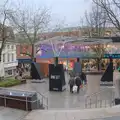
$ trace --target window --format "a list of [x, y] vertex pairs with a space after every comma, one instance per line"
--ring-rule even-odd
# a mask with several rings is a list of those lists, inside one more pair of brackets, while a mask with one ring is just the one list
[[12, 52], [12, 61], [14, 61], [14, 54]]
[[10, 49], [10, 45], [7, 45], [7, 48]]
[[7, 76], [11, 76], [13, 74], [12, 70], [5, 70], [5, 75]]
[[5, 62], [5, 54], [3, 54], [3, 62]]
[[12, 75], [12, 70], [8, 70], [8, 75]]
[[8, 62], [10, 62], [10, 54], [8, 52]]
[[13, 46], [12, 44], [11, 49], [14, 49], [14, 45]]

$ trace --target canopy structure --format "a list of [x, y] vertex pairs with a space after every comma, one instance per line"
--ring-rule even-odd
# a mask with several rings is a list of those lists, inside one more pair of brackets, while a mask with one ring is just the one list
[[102, 44], [104, 45], [112, 42], [112, 39], [105, 39], [89, 38], [84, 38], [74, 37], [70, 37], [56, 36], [58, 37], [54, 37], [43, 41], [38, 41], [40, 42], [35, 43], [35, 48], [34, 53], [35, 51], [35, 56], [33, 57], [40, 58], [51, 58], [55, 57], [64, 58], [78, 58], [76, 57], [83, 58], [95, 58], [95, 54], [90, 48], [91, 45], [95, 45]]

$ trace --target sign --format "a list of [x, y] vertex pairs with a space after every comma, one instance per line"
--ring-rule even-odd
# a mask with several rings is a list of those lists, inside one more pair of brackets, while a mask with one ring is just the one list
[[54, 80], [60, 79], [60, 75], [51, 75], [51, 79], [56, 79]]
[[104, 58], [110, 58], [110, 57], [114, 59], [120, 59], [120, 54], [106, 54], [105, 53]]

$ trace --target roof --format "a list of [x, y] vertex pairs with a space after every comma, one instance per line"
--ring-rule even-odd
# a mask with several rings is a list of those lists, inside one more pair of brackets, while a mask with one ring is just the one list
[[57, 37], [50, 38], [46, 40], [42, 41], [39, 41], [35, 43], [35, 45], [44, 44], [42, 43], [49, 44], [50, 44], [51, 40], [53, 43], [60, 43], [64, 42], [64, 43], [79, 44], [87, 45], [92, 44], [105, 44], [113, 41], [111, 40], [113, 39], [106, 39], [102, 38], [104, 39], [96, 38], [84, 38], [80, 37], [82, 38], [78, 37], [69, 37], [63, 36], [65, 37], [61, 36], [55, 36]]

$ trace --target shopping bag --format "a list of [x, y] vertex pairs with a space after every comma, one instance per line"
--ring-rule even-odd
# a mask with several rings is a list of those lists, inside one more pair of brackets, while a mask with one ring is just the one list
[[73, 88], [73, 92], [77, 92], [77, 87], [79, 86], [74, 85]]

